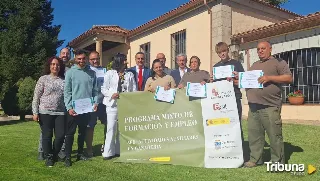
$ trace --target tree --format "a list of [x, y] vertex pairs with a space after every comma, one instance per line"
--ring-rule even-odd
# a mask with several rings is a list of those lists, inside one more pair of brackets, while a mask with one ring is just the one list
[[[0, 3], [0, 100], [3, 100], [5, 94], [10, 90], [15, 89], [16, 84], [19, 80], [29, 76], [35, 80], [37, 80], [42, 72], [42, 67], [47, 58], [56, 54], [56, 49], [62, 45], [64, 41], [57, 38], [60, 31], [61, 25], [51, 25], [54, 17], [52, 13], [53, 9], [51, 6], [51, 1], [47, 0], [1, 0]], [[10, 94], [17, 91], [11, 91]]]
[[266, 1], [268, 3], [279, 7], [281, 5], [289, 1], [287, 0], [263, 0]]
[[2, 99], [6, 92], [16, 84], [18, 80], [29, 76], [36, 80], [37, 80], [42, 72], [42, 67], [47, 57], [54, 56], [56, 53], [56, 49], [63, 44], [64, 40], [58, 40], [58, 36], [61, 26], [59, 25], [51, 25], [54, 17], [52, 13], [53, 9], [51, 6], [51, 1], [45, 0], [27, 0], [29, 1], [21, 0], [1, 0], [0, 3], [0, 99]]

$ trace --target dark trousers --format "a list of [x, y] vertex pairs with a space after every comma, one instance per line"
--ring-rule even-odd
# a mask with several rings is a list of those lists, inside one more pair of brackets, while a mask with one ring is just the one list
[[74, 135], [76, 131], [76, 130], [78, 126], [78, 154], [82, 154], [83, 152], [84, 147], [84, 143], [86, 136], [86, 129], [90, 118], [90, 114], [88, 113], [84, 114], [83, 114], [75, 116], [67, 115], [66, 128], [65, 147], [66, 158], [71, 158], [71, 155], [74, 138]]
[[242, 142], [244, 140], [242, 128], [242, 106], [241, 99], [236, 99], [237, 106], [239, 119], [240, 123], [241, 134]]
[[[65, 115], [56, 115], [40, 114], [39, 117], [39, 121], [42, 132], [42, 145], [45, 156], [52, 155], [53, 155], [57, 156], [62, 146], [64, 141], [65, 131]], [[52, 143], [53, 132], [54, 130], [55, 138], [53, 146]]]

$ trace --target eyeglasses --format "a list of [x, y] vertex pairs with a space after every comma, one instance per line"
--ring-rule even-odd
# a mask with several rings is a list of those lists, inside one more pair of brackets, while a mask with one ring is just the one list
[[100, 60], [100, 58], [93, 58], [89, 60], [93, 61], [96, 60]]
[[85, 58], [77, 58], [77, 60], [85, 60]]

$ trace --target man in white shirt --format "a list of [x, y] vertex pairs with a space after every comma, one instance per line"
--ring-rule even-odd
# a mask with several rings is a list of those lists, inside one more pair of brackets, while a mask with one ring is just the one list
[[190, 69], [186, 66], [187, 62], [187, 55], [183, 54], [178, 54], [176, 57], [176, 61], [178, 65], [178, 68], [175, 70], [171, 71], [171, 74], [170, 74], [174, 79], [176, 83], [176, 85], [179, 85], [180, 82], [184, 74], [184, 73], [189, 72], [190, 72]]
[[[103, 77], [97, 77], [97, 85], [99, 90], [98, 97], [98, 107], [96, 112], [94, 112], [90, 113], [90, 119], [87, 128], [86, 140], [87, 152], [87, 157], [89, 158], [93, 157], [93, 150], [92, 146], [94, 134], [94, 129], [98, 119], [102, 122], [101, 123], [105, 125], [105, 132], [106, 130], [106, 124], [107, 118], [106, 111], [106, 107], [102, 102], [104, 96], [102, 95], [101, 91], [101, 87], [103, 83]], [[96, 51], [92, 51], [89, 55], [89, 59], [90, 67], [92, 70], [96, 72], [103, 69], [104, 68], [100, 66], [100, 56], [98, 52]]]

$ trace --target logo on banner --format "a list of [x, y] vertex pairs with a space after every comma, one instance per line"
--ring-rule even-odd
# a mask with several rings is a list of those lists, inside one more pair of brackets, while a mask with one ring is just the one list
[[230, 118], [220, 118], [216, 119], [210, 119], [206, 120], [206, 125], [209, 126], [221, 125], [230, 124]]
[[218, 97], [219, 95], [218, 90], [215, 88], [213, 88], [212, 91], [212, 95], [211, 99], [214, 99]]
[[211, 99], [224, 98], [229, 98], [234, 96], [233, 92], [231, 91], [223, 91], [219, 92], [217, 88], [213, 88], [212, 90], [212, 94]]
[[215, 143], [215, 148], [216, 150], [220, 150], [222, 146], [222, 142], [219, 140], [215, 140], [214, 145]]
[[154, 158], [149, 158], [149, 161], [160, 162], [169, 162], [171, 159], [171, 157], [152, 157]]
[[223, 104], [215, 103], [217, 104], [213, 104], [213, 109], [214, 111], [221, 110], [226, 110], [227, 108], [227, 104]]

